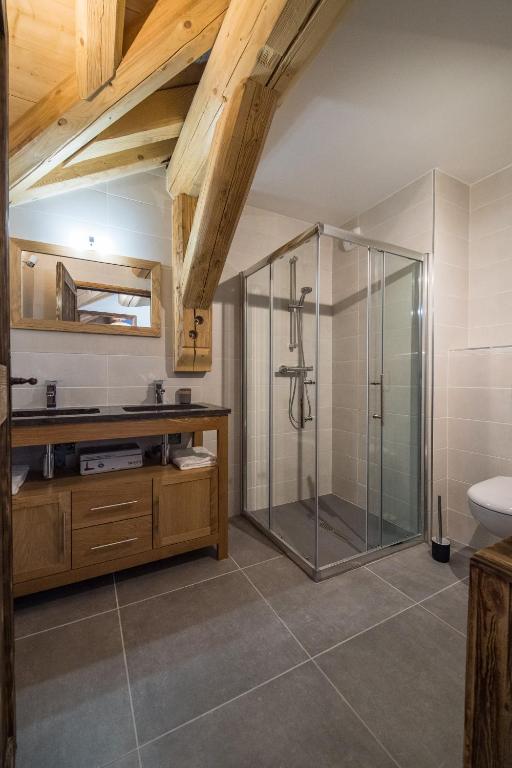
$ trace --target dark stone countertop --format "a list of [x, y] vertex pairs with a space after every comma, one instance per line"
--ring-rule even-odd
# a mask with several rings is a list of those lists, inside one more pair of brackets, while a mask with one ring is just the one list
[[[76, 408], [36, 409], [15, 409], [11, 415], [11, 426], [14, 428], [18, 427], [57, 424], [84, 423], [126, 420], [192, 418], [201, 418], [227, 415], [231, 413], [231, 409], [207, 403], [193, 403], [189, 405], [180, 405], [168, 403], [158, 407], [155, 411], [152, 406], [143, 405], [139, 406], [104, 406]], [[139, 408], [151, 410], [131, 410]], [[24, 416], [18, 415], [22, 413], [29, 414]]]

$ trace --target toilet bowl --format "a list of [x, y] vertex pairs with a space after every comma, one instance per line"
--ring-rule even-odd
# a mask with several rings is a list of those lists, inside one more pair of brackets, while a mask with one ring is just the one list
[[475, 519], [479, 522], [489, 531], [499, 538], [504, 538], [512, 536], [512, 476], [499, 476], [478, 483], [470, 487], [467, 493], [470, 511]]

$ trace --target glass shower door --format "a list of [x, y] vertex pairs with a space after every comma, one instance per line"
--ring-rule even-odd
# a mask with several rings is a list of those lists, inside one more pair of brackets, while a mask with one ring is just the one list
[[403, 256], [369, 248], [370, 297], [368, 311], [368, 516], [368, 549], [404, 541], [421, 533], [423, 529], [421, 482], [421, 406], [422, 386], [421, 363], [421, 296], [422, 262]]

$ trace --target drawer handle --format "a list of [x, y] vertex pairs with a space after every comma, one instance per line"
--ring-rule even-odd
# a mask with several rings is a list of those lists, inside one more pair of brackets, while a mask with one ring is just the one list
[[139, 503], [140, 499], [133, 500], [117, 503], [90, 508], [90, 512], [100, 511], [110, 509], [116, 508], [129, 505], [133, 505]]
[[114, 542], [106, 544], [94, 546], [89, 549], [92, 551], [101, 549], [115, 546], [123, 544], [137, 541], [139, 537], [134, 537]]

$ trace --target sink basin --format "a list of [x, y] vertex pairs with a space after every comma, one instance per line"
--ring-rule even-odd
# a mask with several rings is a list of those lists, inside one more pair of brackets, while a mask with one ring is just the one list
[[206, 406], [197, 404], [160, 404], [156, 405], [148, 405], [128, 406], [124, 406], [123, 410], [127, 412], [177, 412], [187, 410], [198, 410], [206, 408]]
[[61, 408], [21, 410], [14, 410], [12, 413], [13, 418], [47, 417], [60, 416], [67, 416], [95, 414], [99, 413], [101, 409], [94, 407], [88, 408]]

